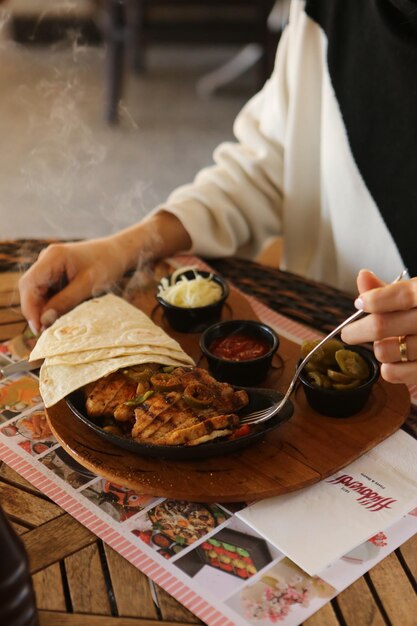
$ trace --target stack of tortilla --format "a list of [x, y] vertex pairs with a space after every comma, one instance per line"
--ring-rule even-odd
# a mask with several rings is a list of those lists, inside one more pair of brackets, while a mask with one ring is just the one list
[[149, 319], [148, 315], [112, 293], [83, 303], [57, 320], [54, 324], [42, 333], [30, 355], [29, 360], [45, 359], [40, 371], [40, 391], [46, 407], [50, 407], [73, 391], [89, 383], [99, 379], [119, 369], [146, 363], [156, 363], [169, 366], [195, 366], [193, 359], [183, 351], [180, 345]]

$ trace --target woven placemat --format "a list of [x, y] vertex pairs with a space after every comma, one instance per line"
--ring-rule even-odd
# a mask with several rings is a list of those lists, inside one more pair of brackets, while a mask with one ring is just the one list
[[322, 332], [327, 333], [347, 317], [354, 312], [353, 297], [327, 285], [307, 279], [295, 274], [243, 259], [235, 258], [224, 259], [206, 259], [207, 264], [245, 293], [255, 297], [272, 310]]
[[40, 251], [50, 243], [56, 242], [58, 240], [40, 239], [20, 239], [16, 240], [4, 240], [0, 241], [0, 272], [17, 271], [25, 271], [36, 259]]

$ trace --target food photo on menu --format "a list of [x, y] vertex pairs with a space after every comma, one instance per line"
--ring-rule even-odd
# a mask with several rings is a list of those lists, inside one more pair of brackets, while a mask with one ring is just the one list
[[74, 489], [78, 489], [91, 481], [91, 476], [83, 472], [80, 472], [73, 468], [72, 465], [67, 463], [65, 458], [61, 456], [61, 447], [56, 447], [38, 459], [40, 463], [62, 481], [70, 486]]
[[273, 557], [271, 553], [275, 552], [265, 540], [252, 533], [233, 529], [233, 523], [212, 534], [185, 555], [175, 561], [175, 565], [204, 586], [204, 578], [213, 576], [213, 569], [219, 585], [218, 593], [222, 594], [221, 588], [222, 584], [232, 584], [229, 575], [240, 581], [247, 580], [271, 563]]
[[249, 584], [240, 592], [229, 598], [227, 604], [247, 619], [249, 623], [264, 624], [273, 624], [279, 622], [286, 624], [300, 624], [311, 613], [317, 608], [322, 606], [324, 601], [328, 601], [337, 594], [337, 590], [319, 577], [312, 577], [307, 574], [288, 558], [284, 557], [277, 563], [262, 573], [255, 582]]
[[39, 391], [39, 385], [37, 380], [30, 376], [24, 376], [9, 380], [0, 380], [0, 424], [14, 417], [19, 416], [22, 412], [38, 405], [43, 401]]
[[107, 513], [109, 516], [119, 522], [123, 522], [129, 519], [152, 504], [156, 499], [146, 494], [139, 494], [133, 490], [104, 479], [95, 480], [91, 483], [92, 475], [89, 476], [90, 484], [80, 490], [80, 493], [103, 512]]
[[154, 506], [148, 507], [145, 515], [138, 516], [131, 527], [131, 531], [133, 535], [155, 550], [166, 559], [170, 559], [178, 554], [224, 523], [231, 516], [225, 507], [214, 504], [201, 503], [167, 499]]
[[42, 454], [50, 448], [56, 445], [56, 440], [50, 429], [44, 408], [39, 410], [35, 410], [24, 413], [23, 416], [6, 422], [2, 428], [0, 425], [0, 431], [6, 436], [12, 438], [24, 449], [30, 454], [35, 455]]

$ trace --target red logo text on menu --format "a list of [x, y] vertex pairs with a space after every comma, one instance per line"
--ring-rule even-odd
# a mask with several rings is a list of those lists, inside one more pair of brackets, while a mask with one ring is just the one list
[[359, 495], [357, 499], [358, 503], [365, 507], [369, 510], [373, 512], [379, 511], [383, 509], [392, 509], [391, 505], [398, 500], [393, 498], [385, 497], [363, 483], [354, 479], [353, 477], [346, 474], [339, 476], [326, 482], [343, 485], [352, 491], [356, 491]]

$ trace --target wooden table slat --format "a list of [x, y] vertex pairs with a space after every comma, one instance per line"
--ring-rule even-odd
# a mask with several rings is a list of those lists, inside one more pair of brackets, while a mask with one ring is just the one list
[[34, 573], [72, 554], [96, 541], [96, 536], [85, 527], [73, 518], [67, 514], [62, 514], [61, 516], [27, 533], [22, 537], [29, 557], [31, 572]]
[[[315, 613], [303, 623], [303, 626], [339, 626], [340, 623], [336, 615], [331, 603], [327, 603], [319, 611]], [[354, 625], [359, 626], [359, 624]]]
[[19, 279], [22, 274], [21, 272], [13, 271], [8, 272], [2, 272], [0, 279], [0, 293], [4, 293], [17, 292], [18, 283]]
[[63, 514], [59, 506], [40, 497], [17, 488], [17, 487], [0, 482], [0, 502], [5, 512], [18, 521], [35, 526], [43, 524]]
[[158, 619], [158, 612], [153, 600], [148, 577], [127, 561], [118, 553], [107, 545], [104, 545], [105, 552], [109, 569], [112, 585], [119, 615], [125, 617], [133, 617], [139, 614], [145, 618], [154, 619]]
[[15, 307], [0, 308], [0, 325], [10, 324], [14, 324], [18, 322], [24, 321], [24, 318], [22, 314], [19, 306], [13, 306]]
[[0, 307], [18, 307], [20, 303], [19, 293], [17, 289], [10, 291], [3, 291], [0, 285]]
[[391, 554], [369, 571], [369, 577], [386, 612], [392, 626], [415, 626], [417, 622], [417, 597], [395, 553]]
[[416, 534], [399, 548], [399, 551], [401, 554], [409, 571], [413, 578], [415, 583], [417, 579], [417, 534]]
[[66, 603], [63, 582], [59, 563], [56, 563], [40, 571], [33, 576], [33, 583], [35, 592], [37, 608], [52, 611], [66, 611]]
[[111, 615], [111, 608], [97, 543], [85, 547], [68, 557], [64, 560], [68, 584], [73, 610], [81, 613], [105, 615]]
[[18, 321], [13, 324], [0, 324], [0, 341], [5, 341], [12, 337], [17, 335], [21, 333], [25, 330], [26, 325], [26, 321]]
[[9, 520], [12, 526], [18, 535], [22, 535], [27, 532], [29, 532], [30, 528], [28, 528], [10, 519], [11, 520]]
[[179, 621], [157, 621], [139, 618], [100, 616], [96, 615], [74, 614], [46, 611], [39, 611], [39, 626], [157, 626], [185, 626], [189, 626], [189, 622]]
[[384, 626], [385, 622], [384, 618], [380, 611], [376, 602], [363, 576], [336, 597], [336, 602], [343, 616], [346, 626], [357, 626], [360, 624], [365, 624], [368, 626]]

